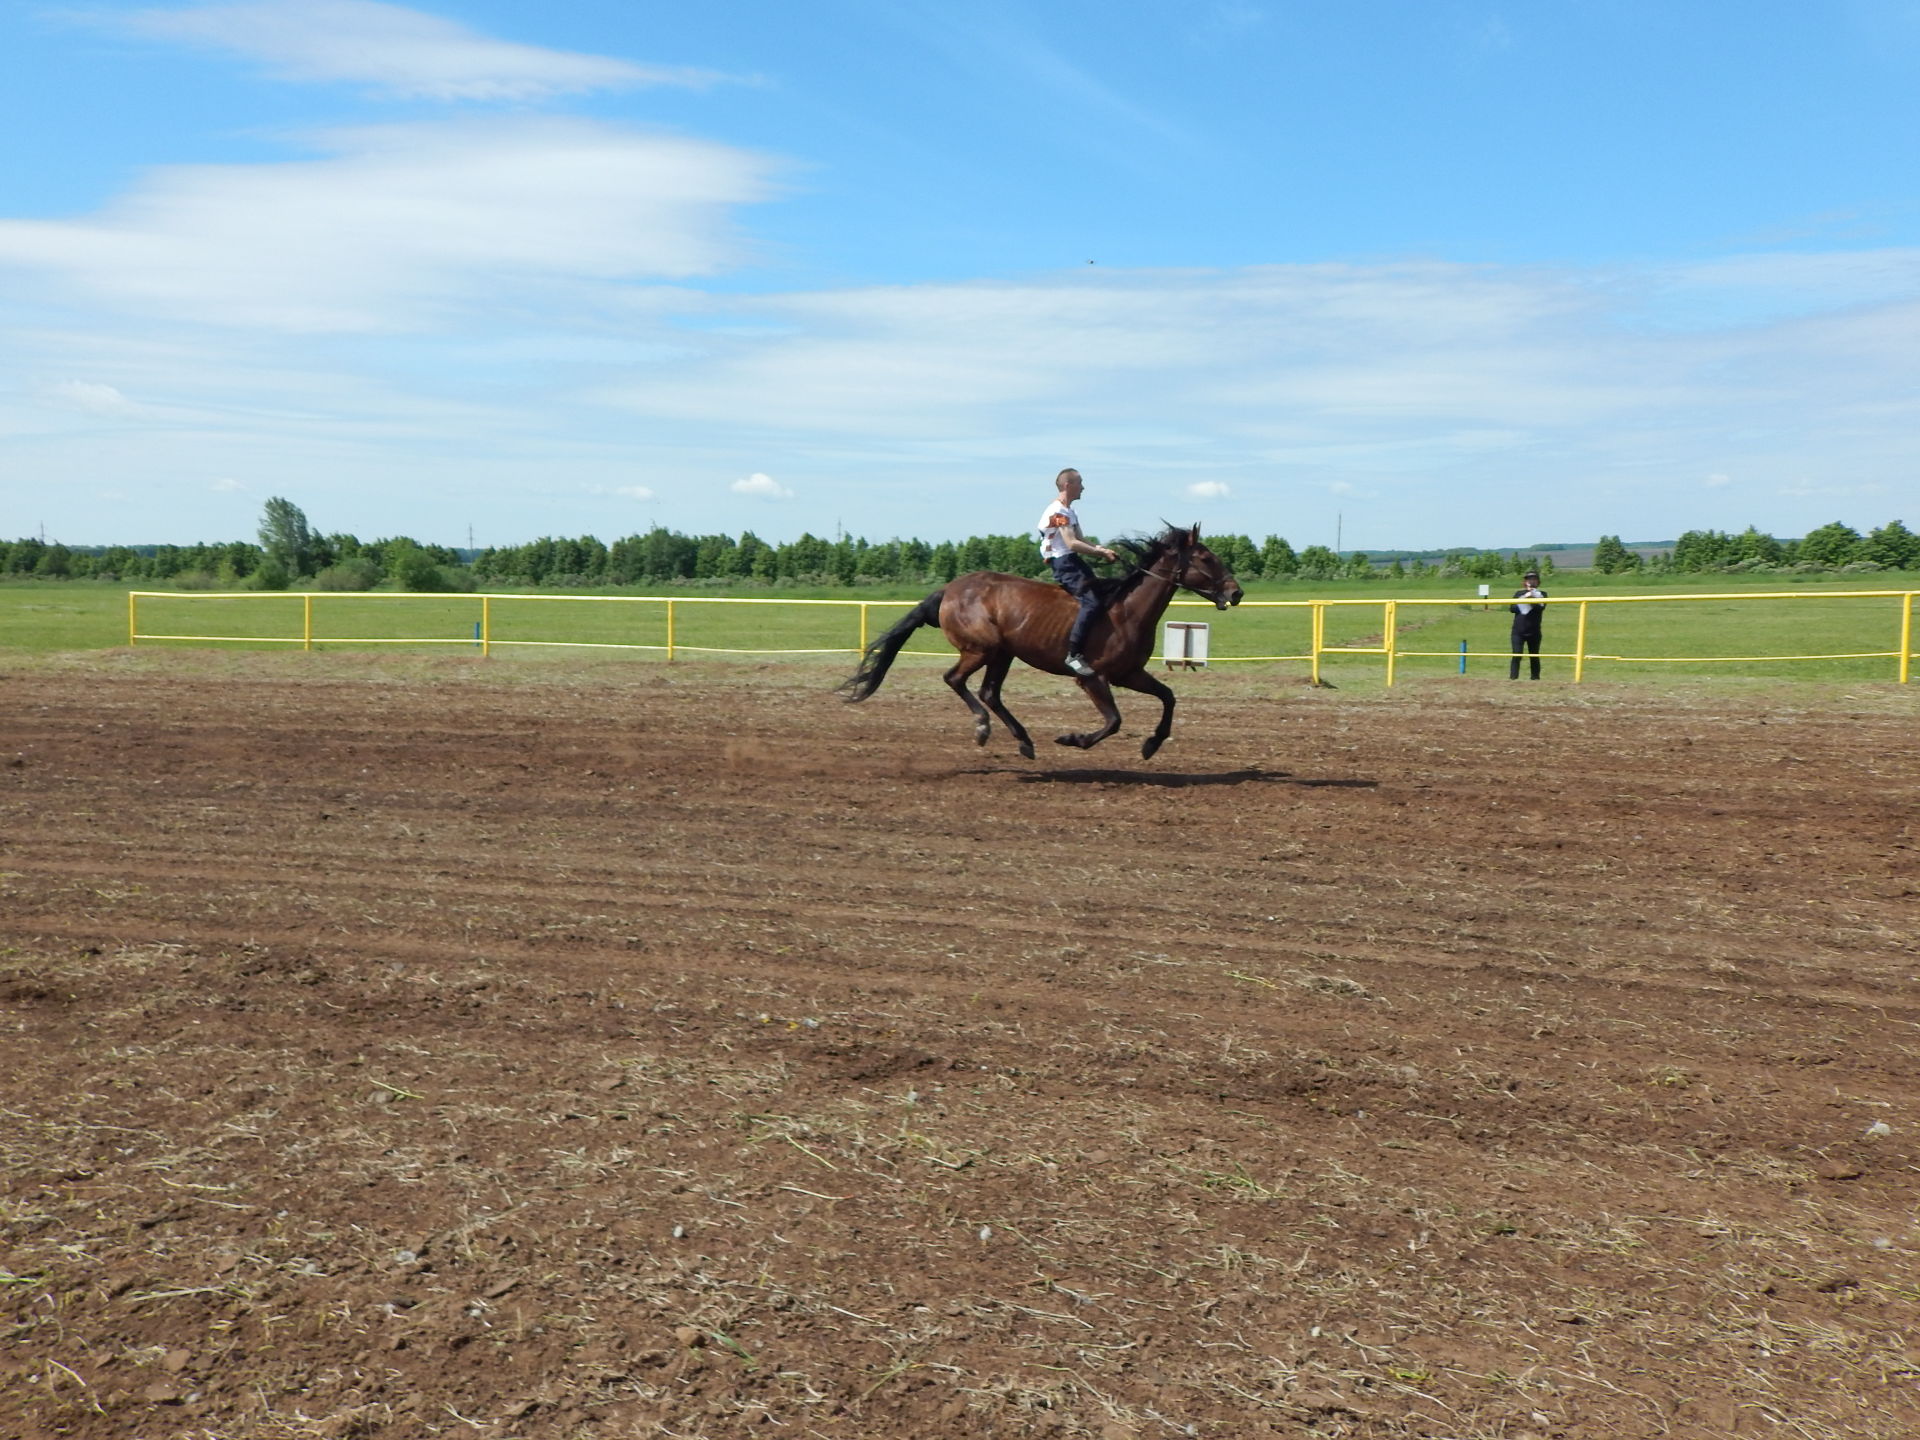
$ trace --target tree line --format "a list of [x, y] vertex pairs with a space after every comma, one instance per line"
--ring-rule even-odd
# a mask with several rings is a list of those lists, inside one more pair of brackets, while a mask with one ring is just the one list
[[[0, 576], [140, 581], [192, 588], [455, 591], [502, 587], [591, 588], [649, 585], [734, 586], [942, 584], [961, 573], [984, 569], [1040, 577], [1047, 573], [1032, 535], [991, 535], [934, 543], [915, 539], [874, 542], [846, 535], [767, 542], [751, 532], [692, 536], [661, 527], [606, 543], [593, 536], [547, 538], [467, 553], [401, 536], [364, 543], [349, 533], [317, 533], [298, 506], [276, 496], [263, 509], [257, 540], [186, 546], [69, 547], [32, 538], [0, 543]], [[1837, 521], [1798, 539], [1777, 539], [1749, 527], [1745, 532], [1688, 531], [1669, 549], [1643, 553], [1609, 534], [1595, 544], [1591, 568], [1604, 573], [1920, 570], [1920, 537], [1896, 519], [1864, 535]], [[1242, 580], [1274, 582], [1439, 576], [1488, 581], [1519, 576], [1531, 567], [1550, 577], [1556, 570], [1553, 551], [1448, 550], [1375, 556], [1311, 545], [1296, 550], [1284, 537], [1208, 535], [1208, 543]]]

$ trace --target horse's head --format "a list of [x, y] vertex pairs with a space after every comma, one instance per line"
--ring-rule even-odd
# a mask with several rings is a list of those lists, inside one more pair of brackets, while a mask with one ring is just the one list
[[1200, 541], [1200, 527], [1197, 522], [1189, 529], [1171, 528], [1167, 537], [1171, 542], [1169, 553], [1175, 564], [1174, 583], [1209, 600], [1222, 610], [1241, 603], [1245, 593], [1227, 565]]

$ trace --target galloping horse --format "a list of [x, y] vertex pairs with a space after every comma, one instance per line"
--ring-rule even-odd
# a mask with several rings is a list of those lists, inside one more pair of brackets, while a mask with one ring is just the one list
[[[975, 743], [987, 744], [993, 715], [998, 717], [1027, 759], [1036, 754], [1028, 732], [1001, 702], [1001, 687], [1015, 658], [1045, 672], [1064, 675], [1067, 635], [1077, 612], [1076, 600], [1057, 584], [984, 570], [963, 575], [928, 596], [866, 650], [857, 672], [839, 687], [851, 703], [873, 695], [912, 632], [936, 623], [961, 657], [943, 678], [975, 715]], [[1170, 527], [1152, 539], [1115, 541], [1133, 556], [1133, 568], [1118, 580], [1102, 581], [1106, 605], [1089, 638], [1085, 654], [1097, 675], [1076, 680], [1105, 721], [1099, 730], [1059, 735], [1056, 743], [1088, 749], [1119, 730], [1122, 720], [1110, 687], [1115, 684], [1159, 698], [1163, 707], [1159, 723], [1142, 745], [1142, 758], [1151, 758], [1171, 732], [1175, 693], [1146, 671], [1158, 623], [1178, 588], [1189, 589], [1223, 610], [1242, 601], [1244, 592], [1225, 564], [1202, 544], [1198, 524], [1189, 529]], [[983, 671], [977, 697], [964, 682], [977, 671]]]

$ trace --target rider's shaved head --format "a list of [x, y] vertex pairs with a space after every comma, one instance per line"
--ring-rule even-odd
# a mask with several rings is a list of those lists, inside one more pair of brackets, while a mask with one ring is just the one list
[[1081, 478], [1078, 471], [1072, 468], [1067, 468], [1060, 471], [1056, 477], [1056, 490], [1064, 490], [1070, 482]]

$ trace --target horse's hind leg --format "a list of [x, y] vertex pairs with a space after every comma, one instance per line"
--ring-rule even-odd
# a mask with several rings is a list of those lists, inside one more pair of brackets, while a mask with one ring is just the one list
[[1143, 669], [1117, 680], [1123, 687], [1159, 698], [1162, 704], [1162, 713], [1158, 725], [1142, 744], [1142, 758], [1151, 758], [1170, 735], [1176, 698], [1172, 689]]
[[1012, 662], [1011, 654], [1003, 654], [995, 657], [986, 665], [979, 687], [980, 698], [993, 714], [997, 716], [1017, 743], [1019, 751], [1024, 758], [1031, 759], [1035, 756], [1034, 746], [1026, 729], [1006, 708], [1001, 699], [1001, 689]]
[[986, 746], [990, 735], [990, 713], [986, 705], [981, 702], [966, 685], [967, 678], [987, 663], [988, 656], [977, 652], [964, 652], [956, 663], [942, 677], [975, 715], [975, 743], [981, 746]]
[[1111, 688], [1105, 680], [1097, 677], [1079, 679], [1077, 683], [1099, 711], [1104, 721], [1102, 728], [1091, 732], [1062, 734], [1056, 737], [1056, 743], [1087, 750], [1115, 733], [1121, 727], [1121, 715], [1113, 699]]

